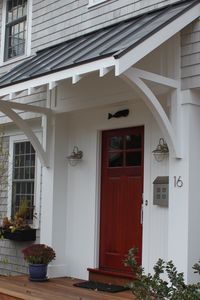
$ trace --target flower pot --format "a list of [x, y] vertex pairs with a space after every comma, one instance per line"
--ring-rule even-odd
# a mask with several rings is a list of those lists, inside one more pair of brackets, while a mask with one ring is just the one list
[[47, 265], [45, 264], [29, 264], [29, 279], [30, 281], [34, 281], [38, 282], [47, 281], [48, 279], [46, 275], [47, 275]]

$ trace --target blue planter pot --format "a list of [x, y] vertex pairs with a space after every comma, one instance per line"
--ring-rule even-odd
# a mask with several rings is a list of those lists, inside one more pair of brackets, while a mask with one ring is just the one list
[[29, 279], [32, 281], [42, 282], [43, 281], [47, 281], [48, 279], [46, 275], [47, 275], [47, 265], [45, 264], [29, 264]]

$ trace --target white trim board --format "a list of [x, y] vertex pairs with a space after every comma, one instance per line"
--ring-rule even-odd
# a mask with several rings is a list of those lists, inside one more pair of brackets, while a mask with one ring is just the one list
[[[106, 69], [114, 66], [115, 64], [114, 59], [115, 58], [111, 57], [110, 58], [106, 58], [91, 62], [78, 66], [68, 69], [56, 72], [43, 76], [33, 79], [19, 83], [8, 86], [9, 87], [0, 88], [0, 97], [11, 94], [26, 90], [31, 90], [32, 88], [41, 86], [47, 84], [51, 87], [55, 82], [70, 78], [74, 78], [78, 76], [96, 71], [98, 71], [102, 70], [102, 67]], [[76, 81], [74, 81], [75, 85]]]
[[196, 5], [185, 13], [178, 17], [163, 28], [158, 31], [147, 39], [118, 59], [116, 53], [115, 70], [115, 75], [117, 76], [121, 74], [128, 69], [137, 62], [165, 42], [170, 38], [176, 34], [186, 26], [192, 22], [200, 16], [200, 4]]

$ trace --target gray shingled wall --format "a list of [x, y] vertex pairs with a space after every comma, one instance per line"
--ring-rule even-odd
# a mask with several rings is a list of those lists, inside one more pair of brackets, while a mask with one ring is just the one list
[[[2, 239], [0, 241], [0, 274], [4, 275], [8, 275], [22, 273], [27, 272], [27, 266], [26, 268], [21, 253], [21, 245], [18, 243], [14, 243], [8, 240]], [[0, 197], [0, 221], [2, 224], [2, 220], [7, 214], [7, 192], [9, 187], [8, 185], [8, 181], [1, 176]], [[3, 149], [7, 152], [9, 148], [9, 139], [8, 137], [4, 137], [2, 142], [2, 138], [0, 141], [0, 145], [3, 145]], [[8, 169], [9, 165], [7, 160], [7, 164], [6, 161], [4, 165]], [[0, 159], [1, 161], [5, 159], [1, 155]], [[8, 174], [5, 174], [5, 178], [6, 176]], [[4, 167], [0, 170], [4, 169]]]
[[[33, 242], [16, 242], [0, 238], [0, 274], [3, 275], [9, 276], [10, 275], [19, 275], [25, 273], [27, 273], [28, 270], [27, 265], [24, 260], [21, 251], [24, 247], [28, 246], [28, 245]], [[3, 179], [3, 183], [0, 187], [0, 222], [2, 225], [2, 220], [7, 214], [7, 200], [8, 190], [9, 188], [7, 180]], [[9, 140], [8, 136], [3, 138], [3, 143], [2, 143], [4, 151], [8, 151], [9, 147]], [[8, 163], [8, 162], [4, 165], [8, 168], [7, 169], [11, 167]], [[0, 159], [2, 162], [2, 158], [0, 155]], [[2, 179], [0, 176], [1, 180], [1, 184], [2, 182]], [[37, 237], [38, 235], [40, 233], [37, 233]], [[0, 140], [0, 144], [1, 146], [1, 142]]]
[[182, 48], [181, 46], [182, 64], [182, 88], [185, 89], [199, 87], [200, 85], [200, 20], [198, 20], [194, 22], [184, 30], [182, 31], [181, 38]]
[[68, 39], [115, 23], [160, 7], [180, 1], [181, 0], [108, 0], [98, 5], [89, 8], [88, 6], [89, 0], [83, 0], [77, 1], [73, 0], [33, 0], [33, 11], [32, 34], [32, 50], [33, 52], [37, 50], [63, 41]]

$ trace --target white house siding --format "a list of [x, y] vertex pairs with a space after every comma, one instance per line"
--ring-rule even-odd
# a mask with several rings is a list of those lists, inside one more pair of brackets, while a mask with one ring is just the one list
[[[197, 238], [200, 234], [200, 226], [198, 226], [199, 222], [200, 201], [199, 186], [199, 171], [200, 167], [199, 152], [200, 142], [197, 131], [200, 127], [200, 105], [199, 103], [200, 93], [195, 91], [191, 91], [189, 95], [191, 100], [196, 98], [199, 100], [192, 104], [190, 102], [183, 105], [188, 108], [189, 116], [189, 142], [188, 144], [190, 165], [189, 168], [189, 201], [188, 210], [189, 210], [188, 225], [188, 271], [190, 278], [193, 278], [193, 280], [199, 280], [198, 275], [194, 276], [193, 272], [192, 267], [199, 259], [200, 240]], [[195, 143], [195, 147], [191, 146]]]
[[[144, 195], [149, 203], [144, 212], [145, 219], [143, 237], [143, 264], [149, 273], [158, 257], [168, 259], [168, 209], [153, 205], [153, 187], [152, 183], [157, 175], [168, 175], [168, 160], [161, 165], [156, 162], [149, 156], [157, 144], [159, 138], [162, 134], [145, 105], [136, 99], [130, 103], [130, 91], [116, 91], [116, 84], [108, 87], [115, 89], [113, 95], [107, 94], [107, 87], [96, 89], [91, 79], [86, 86], [83, 78], [78, 85], [72, 87], [71, 83], [63, 82], [67, 89], [63, 89], [63, 94], [58, 89], [58, 98], [60, 102], [60, 112], [64, 107], [70, 110], [81, 109], [97, 105], [97, 108], [92, 108], [74, 113], [66, 114], [60, 122], [62, 131], [66, 129], [66, 141], [63, 140], [63, 136], [59, 136], [60, 148], [62, 153], [70, 154], [74, 145], [78, 145], [84, 152], [84, 160], [82, 164], [73, 169], [66, 165], [67, 176], [62, 178], [62, 182], [56, 183], [60, 192], [65, 191], [59, 199], [61, 205], [60, 210], [64, 209], [62, 213], [66, 213], [66, 219], [62, 218], [62, 223], [56, 222], [55, 246], [59, 252], [61, 248], [66, 250], [67, 275], [83, 278], [87, 278], [87, 267], [94, 267], [98, 265], [98, 200], [98, 175], [99, 145], [98, 134], [101, 130], [122, 127], [145, 125], [145, 158]], [[177, 1], [145, 0], [136, 1], [126, 0], [111, 0], [94, 7], [87, 8], [88, 0], [72, 1], [56, 0], [33, 0], [32, 45], [32, 52], [58, 43], [68, 39], [128, 18]], [[199, 26], [196, 22], [192, 27], [188, 27], [182, 34], [182, 68], [183, 88], [191, 88], [191, 77], [193, 82], [198, 79], [199, 70], [194, 77], [194, 61], [198, 62], [199, 32]], [[0, 272], [4, 274], [17, 274], [28, 271], [21, 256], [22, 245], [5, 240], [0, 242], [1, 259]], [[131, 115], [125, 120], [121, 121], [112, 120], [108, 123], [106, 117], [108, 110], [117, 111], [120, 107], [129, 105], [131, 109]], [[27, 103], [35, 103], [42, 106], [46, 105], [46, 91], [38, 90], [34, 95], [27, 97], [25, 92], [21, 97], [21, 101]], [[0, 75], [15, 65], [11, 62], [11, 64], [1, 67]], [[62, 169], [65, 165], [64, 156], [59, 156], [55, 153], [60, 164], [62, 159]], [[83, 82], [84, 92], [89, 91], [89, 95], [83, 93], [79, 87]], [[66, 239], [58, 235], [60, 228]], [[35, 114], [25, 115], [30, 118], [37, 117]], [[80, 95], [72, 95], [70, 88]], [[62, 230], [61, 225], [67, 221], [66, 227]], [[55, 167], [59, 170], [60, 166], [56, 163]], [[103, 101], [106, 106], [100, 108]], [[7, 205], [4, 198], [2, 205]], [[64, 146], [68, 140], [68, 148]], [[2, 123], [9, 120], [2, 119]], [[58, 135], [60, 128], [56, 128]], [[55, 146], [59, 149], [59, 143]], [[77, 188], [76, 182], [80, 183]], [[123, 102], [117, 105], [116, 102]], [[90, 234], [86, 233], [87, 228]]]
[[33, 0], [33, 12], [32, 35], [32, 53], [39, 49], [47, 47], [77, 36], [84, 34], [90, 31], [98, 29], [149, 11], [158, 8], [160, 8], [166, 5], [175, 3], [181, 0], [109, 0], [95, 6], [89, 8], [88, 6], [89, 0], [83, 0], [76, 1], [72, 0], [59, 0], [55, 1], [51, 0]]
[[181, 59], [182, 75], [182, 88], [184, 89], [195, 88], [199, 88], [200, 86], [200, 20], [197, 20], [190, 25], [181, 32], [181, 53], [182, 61]]
[[[145, 206], [144, 211], [143, 250], [143, 262], [146, 272], [152, 271], [152, 267], [156, 260], [160, 257], [164, 259], [168, 259], [168, 244], [167, 240], [168, 228], [168, 209], [153, 205], [153, 182], [156, 176], [168, 176], [168, 160], [160, 164], [153, 159], [152, 153], [162, 135], [150, 112], [143, 102], [137, 98], [132, 89], [128, 86], [120, 79], [108, 74], [105, 78], [101, 78], [96, 74], [92, 74], [78, 83], [76, 87], [72, 86], [70, 81], [63, 82], [57, 89], [57, 109], [63, 111], [67, 109], [71, 112], [56, 117], [56, 124], [60, 126], [55, 128], [58, 135], [56, 146], [59, 152], [55, 153], [56, 161], [54, 168], [65, 165], [66, 174], [63, 173], [62, 179], [53, 187], [57, 192], [54, 199], [56, 208], [57, 201], [59, 201], [59, 209], [66, 212], [64, 219], [66, 223], [64, 229], [56, 218], [53, 222], [57, 228], [57, 232], [62, 231], [66, 238], [62, 238], [59, 243], [54, 242], [58, 237], [55, 235], [52, 240], [58, 252], [62, 249], [66, 249], [66, 275], [86, 279], [88, 275], [87, 267], [98, 267], [99, 231], [99, 218], [100, 164], [101, 130], [145, 125], [145, 139], [144, 186], [144, 199], [148, 201], [148, 206]], [[72, 151], [75, 144], [84, 152], [83, 162], [75, 167], [71, 167], [65, 159]], [[126, 118], [107, 120], [108, 111], [112, 113], [125, 108], [130, 108], [130, 115]]]
[[[145, 125], [145, 143], [146, 147], [145, 152], [145, 178], [144, 192], [147, 197], [148, 194], [148, 205], [145, 209], [145, 219], [143, 235], [143, 262], [146, 272], [152, 271], [153, 265], [159, 257], [166, 259], [168, 258], [167, 248], [168, 218], [168, 209], [153, 205], [153, 187], [152, 183], [156, 176], [161, 175], [168, 175], [168, 162], [161, 164], [151, 160], [149, 154], [155, 147], [161, 133], [151, 116], [143, 104], [139, 100], [121, 105], [110, 106], [96, 109], [90, 109], [68, 115], [68, 123], [65, 125], [69, 143], [68, 152], [69, 154], [74, 144], [79, 146], [84, 153], [84, 160], [79, 166], [73, 167], [67, 166], [68, 171], [67, 182], [67, 193], [66, 197], [67, 203], [67, 212], [66, 216], [67, 226], [66, 244], [67, 266], [66, 270], [68, 276], [76, 277], [86, 279], [88, 275], [87, 270], [88, 267], [98, 267], [99, 227], [98, 229], [100, 215], [99, 208], [99, 193], [100, 177], [99, 179], [100, 166], [98, 162], [100, 158], [100, 152], [99, 135], [102, 130], [123, 127]], [[124, 120], [114, 120], [110, 122], [106, 120], [107, 112], [120, 109], [124, 107], [129, 107], [131, 111], [130, 116]], [[147, 143], [147, 139], [156, 141], [150, 145]], [[146, 176], [149, 176], [147, 181]]]

